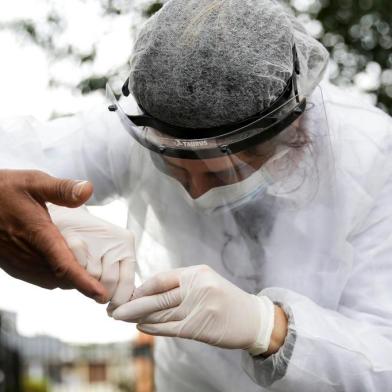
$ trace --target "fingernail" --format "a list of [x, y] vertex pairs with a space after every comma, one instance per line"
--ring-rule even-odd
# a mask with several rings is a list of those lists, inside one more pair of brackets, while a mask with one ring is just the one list
[[130, 319], [129, 315], [120, 309], [120, 310], [117, 309], [112, 312], [112, 318], [116, 320], [118, 320], [129, 321]]
[[89, 182], [87, 181], [82, 181], [74, 185], [74, 186], [72, 190], [72, 195], [74, 200], [78, 200], [80, 197], [86, 184]]
[[138, 324], [137, 327], [137, 328], [140, 332], [147, 333], [147, 334], [152, 332], [149, 328], [143, 325]]
[[102, 304], [106, 304], [108, 302], [105, 297], [99, 296], [100, 295], [96, 296], [95, 295], [94, 299], [97, 303]]
[[108, 316], [113, 318], [113, 312], [115, 311], [115, 307], [113, 305], [109, 305], [106, 310], [108, 315]]

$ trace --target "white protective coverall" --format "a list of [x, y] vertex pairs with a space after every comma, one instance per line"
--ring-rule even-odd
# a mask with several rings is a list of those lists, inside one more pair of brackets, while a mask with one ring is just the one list
[[[333, 178], [324, 179], [325, 171], [319, 170], [320, 187], [318, 192], [308, 204], [297, 209], [289, 206], [289, 196], [271, 209], [271, 194], [249, 210], [245, 208], [228, 220], [223, 216], [208, 221], [178, 200], [162, 185], [137, 144], [123, 129], [118, 119], [112, 113], [100, 111], [54, 121], [44, 125], [29, 119], [17, 123], [4, 125], [1, 134], [1, 167], [39, 167], [59, 177], [91, 180], [95, 187], [94, 204], [101, 204], [114, 197], [125, 197], [129, 203], [129, 228], [135, 233], [139, 268], [142, 278], [166, 269], [206, 263], [220, 274], [247, 292], [264, 294], [283, 307], [289, 318], [289, 333], [285, 343], [278, 353], [268, 358], [254, 358], [245, 352], [215, 348], [202, 343], [175, 338], [158, 338], [155, 351], [157, 388], [158, 392], [245, 391], [385, 391], [392, 386], [392, 122], [385, 113], [350, 96], [333, 86], [323, 82], [322, 87], [329, 124], [333, 161]], [[166, 204], [154, 205], [153, 183], [162, 195], [167, 192]], [[141, 171], [150, 171], [150, 176], [140, 176]]]

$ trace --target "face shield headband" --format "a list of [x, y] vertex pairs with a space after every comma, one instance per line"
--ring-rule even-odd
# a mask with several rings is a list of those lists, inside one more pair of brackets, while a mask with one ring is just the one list
[[[112, 112], [116, 112], [127, 132], [146, 148], [161, 155], [185, 159], [207, 159], [231, 155], [248, 149], [253, 146], [265, 143], [282, 132], [306, 111], [306, 98], [299, 95], [298, 91], [297, 76], [300, 72], [299, 62], [296, 49], [294, 44], [293, 49], [293, 72], [283, 92], [273, 103], [269, 108], [243, 121], [213, 128], [206, 128], [200, 129], [179, 127], [165, 123], [150, 115], [141, 108], [142, 115], [129, 115], [124, 112], [109, 85], [107, 85], [107, 96], [111, 103], [108, 109]], [[126, 97], [130, 95], [127, 80], [123, 87], [123, 93]]]

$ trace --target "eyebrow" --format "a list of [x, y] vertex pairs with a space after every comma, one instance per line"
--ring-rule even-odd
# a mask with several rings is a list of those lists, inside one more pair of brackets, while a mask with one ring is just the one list
[[[190, 173], [189, 170], [185, 169], [184, 167], [173, 164], [173, 163], [166, 160], [164, 161], [170, 166], [175, 168], [180, 169], [186, 172], [186, 173]], [[227, 168], [229, 169], [218, 170], [220, 171], [215, 171], [212, 173], [219, 175], [219, 174], [223, 174], [228, 172], [232, 169]], [[249, 166], [248, 165], [244, 163], [243, 165], [237, 166], [234, 165], [232, 166], [237, 168], [237, 170], [240, 169], [245, 166]], [[212, 172], [207, 171], [206, 173], [210, 173]]]
[[165, 159], [162, 160], [166, 163], [164, 164], [166, 164], [171, 167], [178, 169], [179, 169], [188, 173], [188, 169], [187, 171], [184, 167], [176, 165]]

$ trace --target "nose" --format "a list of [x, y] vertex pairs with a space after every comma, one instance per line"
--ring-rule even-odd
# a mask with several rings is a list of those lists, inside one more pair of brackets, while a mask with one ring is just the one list
[[192, 175], [188, 183], [186, 189], [189, 194], [193, 199], [197, 199], [198, 198], [207, 192], [211, 189], [218, 186], [216, 179], [209, 179], [208, 176], [204, 175]]

